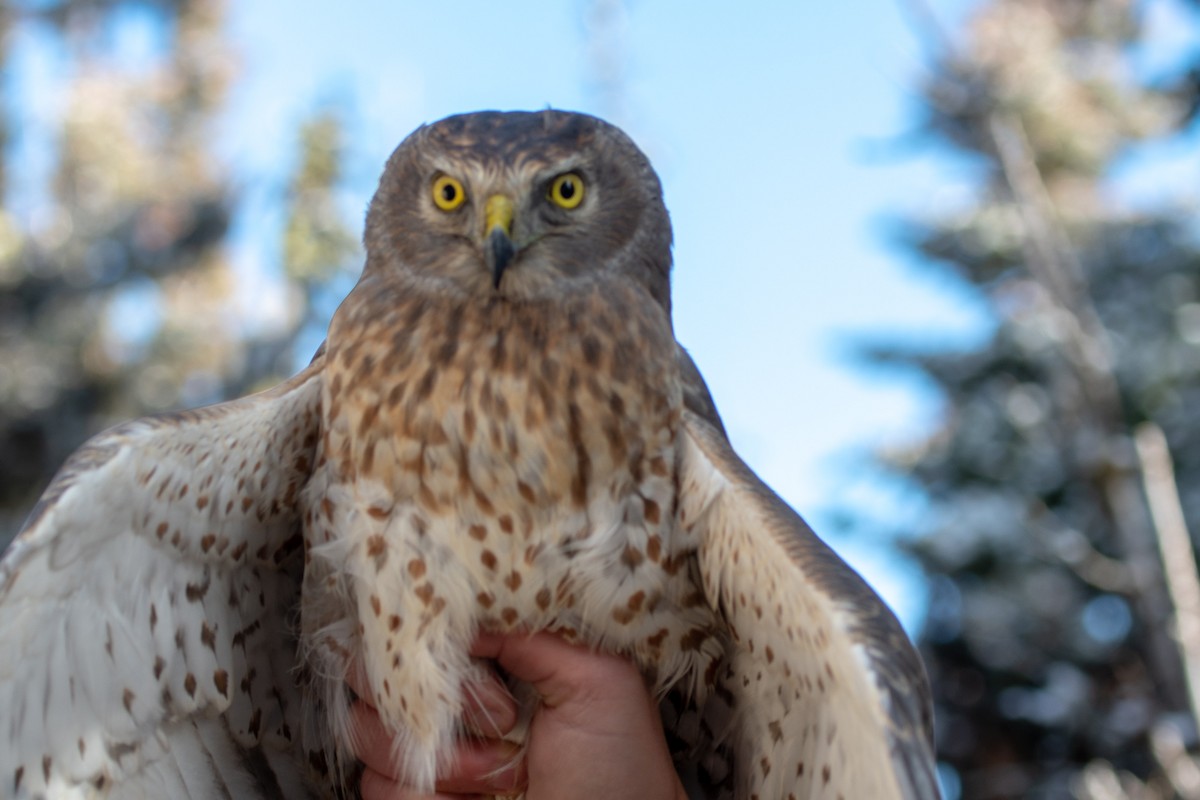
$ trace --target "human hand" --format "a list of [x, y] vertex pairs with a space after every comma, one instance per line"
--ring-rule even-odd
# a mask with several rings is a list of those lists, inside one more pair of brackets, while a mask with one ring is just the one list
[[500, 738], [514, 728], [519, 717], [516, 703], [494, 672], [489, 671], [483, 683], [473, 682], [464, 688], [463, 723], [475, 737], [460, 739], [455, 742], [451, 771], [438, 777], [435, 795], [424, 794], [406, 786], [402, 769], [392, 762], [393, 741], [374, 707], [367, 700], [372, 696], [365, 684], [365, 675], [359, 670], [351, 670], [349, 683], [359, 697], [351, 708], [356, 735], [353, 742], [356, 754], [365, 766], [360, 786], [362, 800], [425, 800], [429, 798], [472, 798], [481, 795], [510, 795], [519, 793], [525, 786], [524, 765], [518, 761], [520, 751], [517, 746]]
[[[687, 800], [667, 749], [657, 708], [635, 666], [619, 656], [594, 653], [547, 633], [498, 635], [484, 633], [477, 640], [471, 654], [493, 660], [510, 675], [531, 685], [540, 699], [528, 732], [528, 746], [523, 763], [513, 764], [516, 748], [498, 738], [459, 742], [452, 771], [438, 779], [436, 798], [461, 798], [481, 794], [512, 795], [524, 790], [527, 800], [556, 800], [580, 797], [635, 798], [650, 800]], [[366, 766], [361, 787], [363, 800], [413, 800], [424, 797], [407, 788], [391, 760], [391, 741], [374, 710], [360, 700], [353, 709], [361, 735], [359, 757]], [[467, 726], [480, 731], [495, 731], [495, 738], [511, 730], [517, 719], [516, 705], [497, 679], [465, 692]]]

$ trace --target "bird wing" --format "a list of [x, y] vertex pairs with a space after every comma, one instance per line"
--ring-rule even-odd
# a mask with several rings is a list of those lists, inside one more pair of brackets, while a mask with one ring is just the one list
[[321, 356], [303, 372], [269, 391], [208, 408], [136, 420], [94, 437], [67, 461], [0, 562], [0, 797], [306, 797], [293, 737], [300, 729], [294, 638], [288, 618], [297, 605], [303, 561], [299, 500], [314, 457], [319, 430]]
[[933, 751], [930, 693], [922, 662], [892, 613], [862, 579], [811, 531], [810, 527], [742, 462], [719, 429], [691, 409], [684, 413], [678, 521], [696, 539], [703, 592], [728, 628], [730, 642], [711, 705], [723, 705], [720, 724], [709, 722], [719, 746], [733, 752], [734, 775], [714, 778], [720, 784], [732, 780], [737, 797], [870, 798], [877, 800], [925, 800], [939, 796]]

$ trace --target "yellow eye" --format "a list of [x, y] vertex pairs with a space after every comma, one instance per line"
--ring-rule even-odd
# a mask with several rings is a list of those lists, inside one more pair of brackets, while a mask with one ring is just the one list
[[435, 205], [440, 209], [447, 212], [453, 211], [462, 206], [466, 199], [466, 194], [461, 182], [449, 176], [443, 175], [434, 181], [432, 192]]
[[549, 197], [552, 202], [565, 209], [573, 209], [581, 204], [584, 194], [584, 184], [582, 178], [577, 173], [566, 173], [555, 178], [551, 184], [549, 191]]

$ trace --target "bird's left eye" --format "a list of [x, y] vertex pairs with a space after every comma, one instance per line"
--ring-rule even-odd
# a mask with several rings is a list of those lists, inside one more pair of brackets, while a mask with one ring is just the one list
[[447, 175], [442, 175], [435, 180], [432, 189], [432, 194], [435, 205], [440, 209], [447, 212], [457, 210], [466, 200], [466, 194], [461, 182]]
[[566, 173], [555, 178], [552, 182], [549, 189], [549, 199], [557, 205], [565, 209], [573, 209], [581, 204], [584, 193], [584, 184], [582, 178], [577, 173]]

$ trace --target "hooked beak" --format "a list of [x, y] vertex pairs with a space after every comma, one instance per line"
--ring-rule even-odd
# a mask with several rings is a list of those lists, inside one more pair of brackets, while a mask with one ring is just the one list
[[514, 257], [516, 250], [512, 242], [512, 224], [514, 213], [512, 201], [504, 195], [496, 194], [488, 198], [485, 205], [485, 234], [486, 238], [485, 257], [493, 279], [494, 288], [498, 289], [504, 272]]

